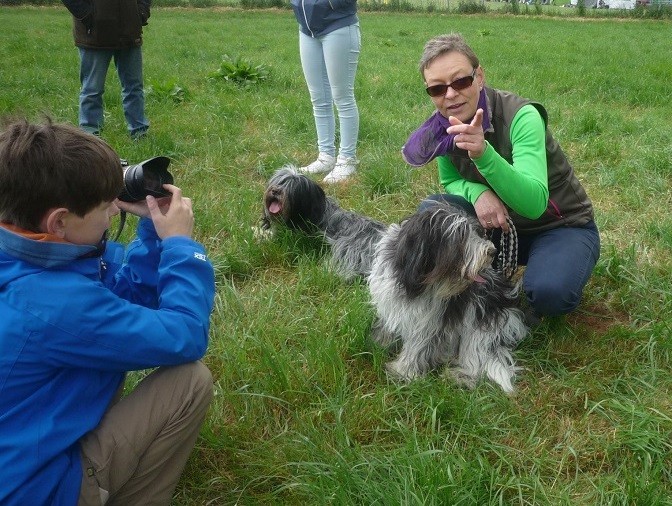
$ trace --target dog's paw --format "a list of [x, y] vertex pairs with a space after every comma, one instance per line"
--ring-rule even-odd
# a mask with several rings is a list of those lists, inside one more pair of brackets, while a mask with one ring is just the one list
[[373, 324], [370, 331], [370, 336], [371, 340], [387, 350], [391, 353], [398, 351], [401, 339], [399, 336], [390, 332], [385, 328], [380, 319], [377, 319]]
[[468, 374], [463, 370], [459, 368], [455, 367], [448, 366], [444, 368], [441, 376], [455, 383], [460, 387], [465, 388], [471, 390], [475, 389], [479, 379]]
[[254, 226], [250, 228], [252, 228], [253, 234], [254, 239], [259, 242], [267, 241], [272, 238], [274, 234], [272, 228], [266, 228], [259, 226]]
[[420, 376], [419, 372], [414, 370], [410, 370], [399, 363], [399, 361], [395, 360], [385, 364], [386, 373], [389, 378], [395, 381], [409, 382], [416, 378]]

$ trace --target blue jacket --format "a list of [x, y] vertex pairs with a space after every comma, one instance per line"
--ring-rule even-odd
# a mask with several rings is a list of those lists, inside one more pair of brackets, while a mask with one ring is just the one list
[[316, 38], [327, 34], [335, 30], [358, 22], [358, 18], [356, 14], [357, 8], [357, 0], [290, 0], [301, 31], [308, 36]]
[[101, 259], [95, 247], [33, 240], [0, 227], [0, 505], [76, 505], [79, 496], [81, 474], [79, 438], [97, 426], [124, 377], [126, 371], [191, 362], [203, 357], [208, 343], [209, 319], [214, 297], [214, 271], [201, 245], [186, 237], [174, 237], [160, 241], [150, 219], [141, 219], [138, 228], [138, 238], [128, 246], [125, 261], [123, 245], [109, 242]]

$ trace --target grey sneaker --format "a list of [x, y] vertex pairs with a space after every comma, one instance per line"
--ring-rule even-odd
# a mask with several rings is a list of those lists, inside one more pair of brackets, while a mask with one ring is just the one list
[[304, 167], [300, 167], [299, 170], [300, 172], [312, 174], [318, 173], [329, 172], [335, 167], [336, 163], [336, 158], [326, 153], [319, 153], [317, 160], [308, 165]]
[[356, 167], [359, 162], [355, 157], [349, 157], [349, 158], [338, 156], [336, 163], [332, 171], [325, 177], [323, 181], [328, 184], [340, 182], [345, 180], [356, 171]]

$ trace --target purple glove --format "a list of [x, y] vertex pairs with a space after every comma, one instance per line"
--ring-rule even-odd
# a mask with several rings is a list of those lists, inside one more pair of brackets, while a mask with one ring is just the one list
[[[423, 166], [435, 158], [453, 152], [457, 149], [455, 145], [455, 135], [447, 133], [447, 129], [450, 125], [449, 121], [437, 111], [416, 130], [412, 134], [402, 148], [402, 156], [406, 163], [415, 167]], [[490, 127], [490, 121], [487, 106], [485, 91], [483, 88], [479, 96], [478, 108], [483, 109], [483, 130], [487, 131]]]

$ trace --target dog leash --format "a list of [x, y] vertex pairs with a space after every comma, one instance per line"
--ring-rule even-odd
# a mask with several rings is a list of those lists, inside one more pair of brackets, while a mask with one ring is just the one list
[[507, 279], [511, 279], [517, 270], [518, 240], [516, 229], [511, 218], [507, 215], [506, 220], [510, 230], [501, 234], [499, 251], [497, 259], [497, 268]]

